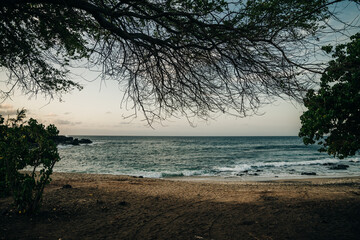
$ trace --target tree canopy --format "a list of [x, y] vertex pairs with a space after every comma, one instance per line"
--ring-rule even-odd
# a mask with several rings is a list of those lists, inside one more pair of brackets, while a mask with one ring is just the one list
[[312, 144], [317, 143], [323, 146], [320, 150], [332, 155], [342, 158], [355, 155], [360, 148], [360, 32], [351, 37], [351, 42], [334, 47], [328, 46], [323, 49], [329, 53], [332, 53], [334, 60], [329, 62], [329, 66], [321, 78], [321, 83], [319, 91], [310, 90], [307, 94], [304, 103], [308, 109], [301, 117], [302, 126], [299, 136], [302, 137], [305, 144]]
[[0, 89], [1, 98], [5, 98], [18, 88], [28, 95], [41, 93], [52, 97], [75, 88], [82, 89], [79, 84], [69, 77], [69, 67], [73, 64], [83, 63], [86, 59], [87, 66], [100, 68], [103, 79], [111, 78], [119, 81], [125, 92], [124, 100], [131, 109], [144, 113], [149, 123], [155, 120], [175, 115], [197, 116], [206, 118], [214, 112], [225, 112], [242, 117], [255, 112], [262, 103], [270, 102], [276, 96], [300, 99], [311, 83], [310, 79], [315, 74], [322, 72], [323, 66], [312, 58], [317, 35], [326, 25], [331, 14], [328, 7], [342, 0], [269, 0], [239, 1], [213, 0], [1, 0], [0, 5], [0, 69], [8, 74], [7, 89]]

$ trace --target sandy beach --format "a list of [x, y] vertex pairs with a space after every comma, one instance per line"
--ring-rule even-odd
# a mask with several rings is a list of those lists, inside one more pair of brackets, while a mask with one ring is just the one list
[[[177, 179], [170, 180], [142, 178], [125, 176], [55, 173], [51, 184], [47, 187], [44, 195], [43, 206], [39, 214], [31, 217], [18, 214], [11, 207], [11, 198], [0, 199], [0, 239], [158, 239], [359, 239], [360, 233], [360, 177], [345, 178], [280, 180], [274, 181], [244, 181]], [[63, 187], [68, 184], [71, 188]]]

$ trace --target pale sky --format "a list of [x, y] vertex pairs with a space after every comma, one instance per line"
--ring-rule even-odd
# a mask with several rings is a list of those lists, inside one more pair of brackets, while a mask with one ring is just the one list
[[[195, 120], [195, 127], [190, 126], [186, 118], [179, 119], [173, 118], [169, 119], [161, 124], [154, 124], [152, 128], [148, 126], [141, 114], [136, 118], [123, 118], [132, 114], [132, 111], [126, 111], [125, 107], [120, 107], [122, 97], [122, 93], [118, 88], [117, 83], [109, 81], [105, 84], [98, 80], [91, 82], [80, 80], [85, 88], [81, 91], [75, 90], [69, 94], [62, 95], [62, 102], [56, 99], [52, 100], [46, 99], [41, 95], [30, 98], [21, 94], [19, 91], [10, 99], [5, 100], [0, 106], [0, 114], [6, 115], [14, 113], [18, 109], [24, 108], [28, 110], [27, 117], [32, 117], [47, 125], [51, 123], [56, 125], [60, 131], [60, 134], [69, 135], [120, 135], [173, 136], [177, 135], [184, 136], [278, 136], [289, 136], [297, 135], [300, 127], [300, 122], [299, 117], [303, 110], [301, 106], [297, 104], [280, 100], [274, 104], [264, 107], [260, 109], [261, 116], [253, 116], [245, 118], [238, 118], [226, 115], [221, 115], [212, 120], [206, 121], [199, 119]], [[90, 71], [82, 75], [91, 79], [94, 77]], [[1, 74], [2, 79], [5, 74]]]
[[[237, 118], [232, 116], [222, 115], [213, 120], [206, 121], [196, 120], [195, 127], [190, 126], [185, 118], [179, 119], [169, 119], [162, 124], [154, 124], [151, 129], [140, 114], [136, 119], [124, 119], [124, 117], [129, 115], [133, 112], [127, 112], [120, 104], [122, 97], [122, 93], [118, 88], [117, 83], [108, 81], [103, 85], [100, 80], [89, 82], [78, 79], [85, 88], [81, 91], [75, 90], [68, 94], [62, 96], [62, 103], [55, 99], [50, 101], [45, 99], [40, 95], [35, 98], [30, 98], [22, 95], [20, 91], [15, 92], [15, 96], [0, 103], [0, 114], [6, 115], [14, 112], [18, 109], [24, 108], [28, 110], [27, 116], [35, 118], [46, 125], [51, 123], [56, 125], [62, 135], [120, 135], [130, 136], [134, 135], [147, 136], [268, 136], [297, 136], [301, 125], [299, 117], [305, 109], [298, 104], [284, 101], [279, 99], [275, 104], [269, 105], [260, 109], [263, 115], [244, 118]], [[343, 13], [346, 18], [350, 20], [359, 15], [359, 8], [349, 7]], [[85, 70], [82, 76], [87, 79], [94, 79], [93, 73]], [[0, 72], [0, 79], [4, 80], [6, 77], [4, 73]], [[4, 89], [4, 85], [0, 81], [0, 88]]]

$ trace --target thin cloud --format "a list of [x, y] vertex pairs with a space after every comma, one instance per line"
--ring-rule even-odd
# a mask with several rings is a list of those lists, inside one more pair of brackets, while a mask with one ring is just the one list
[[59, 115], [52, 113], [45, 115], [45, 117], [57, 117]]
[[8, 110], [11, 109], [9, 110], [13, 109], [13, 106], [9, 104], [0, 104], [0, 110]]
[[130, 122], [124, 121], [120, 122], [119, 123], [114, 125], [114, 127], [120, 127], [124, 125], [132, 125], [133, 123], [129, 121]]
[[65, 112], [64, 115], [70, 115], [72, 113], [70, 112]]
[[83, 122], [73, 122], [71, 121], [58, 119], [58, 121], [57, 119], [54, 123], [57, 125], [68, 125], [72, 126], [79, 125]]
[[0, 115], [13, 115], [17, 114], [17, 109], [13, 109], [15, 108], [11, 105], [9, 104], [0, 104]]

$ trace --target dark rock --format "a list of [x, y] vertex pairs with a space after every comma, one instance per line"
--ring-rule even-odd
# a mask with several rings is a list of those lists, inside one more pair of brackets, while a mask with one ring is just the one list
[[263, 170], [257, 169], [256, 172], [263, 172]]
[[75, 138], [71, 144], [74, 145], [80, 145], [79, 141], [76, 137], [76, 140]]
[[65, 186], [64, 184], [62, 188], [64, 189], [68, 189], [72, 188], [72, 186], [68, 184], [65, 184]]
[[55, 136], [50, 138], [58, 145], [60, 144], [65, 145], [72, 145], [89, 144], [93, 142], [89, 139], [83, 139], [79, 140], [76, 138], [63, 136], [64, 135], [58, 135], [60, 136]]
[[90, 144], [93, 142], [89, 139], [82, 139], [78, 141], [80, 142], [78, 143], [83, 144]]
[[302, 172], [301, 175], [318, 175], [314, 172]]
[[73, 141], [73, 137], [67, 137], [62, 135], [58, 135], [60, 136], [55, 136], [50, 138], [57, 144], [71, 144]]
[[145, 178], [142, 176], [131, 176], [134, 178]]
[[338, 165], [330, 167], [331, 170], [345, 170], [350, 166], [348, 165], [338, 164]]
[[336, 164], [334, 163], [325, 163], [321, 165], [325, 166], [332, 166]]

